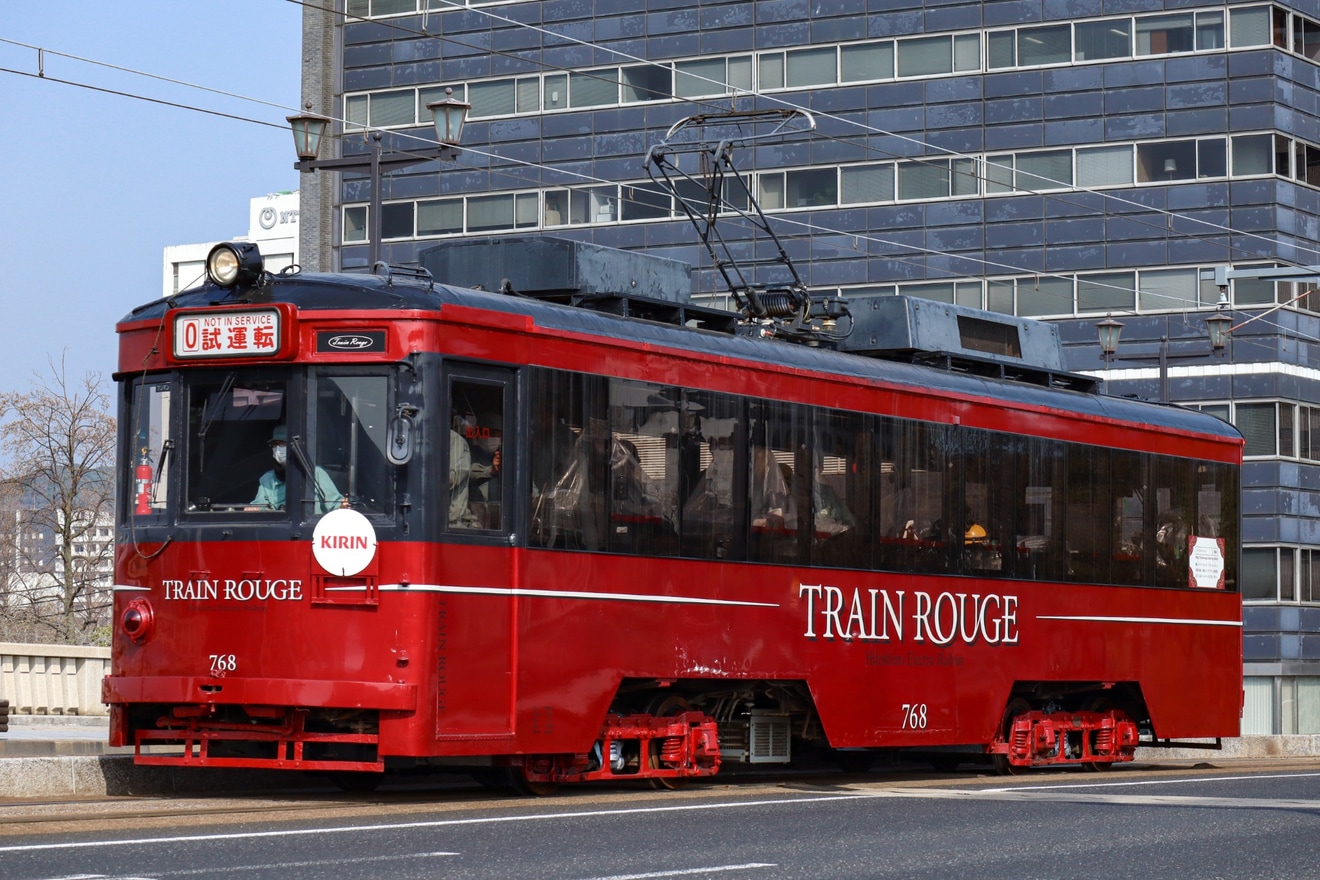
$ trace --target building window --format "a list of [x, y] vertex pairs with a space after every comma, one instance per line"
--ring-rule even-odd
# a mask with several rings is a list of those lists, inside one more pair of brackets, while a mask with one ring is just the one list
[[1166, 54], [1192, 51], [1194, 47], [1194, 16], [1188, 13], [1183, 14], [1155, 16], [1137, 19], [1135, 32], [1137, 56]]
[[845, 83], [892, 79], [894, 75], [895, 52], [892, 41], [844, 46], [841, 51], [841, 81]]
[[1258, 46], [1267, 46], [1271, 44], [1271, 10], [1269, 6], [1259, 6], [1250, 8], [1230, 10], [1229, 31], [1231, 47], [1235, 49]]
[[622, 68], [623, 102], [630, 103], [669, 100], [672, 96], [672, 75], [669, 67], [649, 64]]
[[942, 74], [952, 72], [953, 67], [952, 43], [950, 37], [924, 37], [898, 41], [898, 77], [910, 77]]
[[788, 88], [802, 88], [821, 85], [833, 85], [837, 80], [837, 54], [834, 47], [800, 50], [787, 53], [787, 73], [786, 80]]
[[410, 238], [414, 236], [414, 202], [403, 202], [401, 203], [389, 203], [382, 205], [381, 228], [381, 239], [397, 239]]
[[1271, 547], [1256, 547], [1242, 549], [1241, 574], [1241, 594], [1244, 601], [1262, 601], [1277, 602], [1279, 577], [1278, 566], [1278, 549]]
[[1137, 145], [1137, 179], [1141, 182], [1155, 182], [1194, 179], [1196, 175], [1196, 142], [1191, 140], [1154, 142]]
[[1071, 150], [1057, 150], [1045, 152], [1018, 154], [1016, 165], [1016, 188], [1023, 191], [1034, 192], [1072, 187], [1073, 181], [1073, 162]]
[[361, 243], [367, 241], [367, 217], [368, 211], [367, 206], [345, 206], [343, 213], [343, 229], [342, 240], [346, 243]]
[[1018, 315], [1028, 317], [1070, 314], [1074, 313], [1073, 300], [1073, 282], [1072, 278], [1039, 277], [1028, 281], [1019, 281], [1017, 288]]
[[1075, 27], [1075, 57], [1077, 61], [1089, 61], [1132, 57], [1131, 19], [1119, 19], [1117, 20], [1104, 20], [1078, 23]]
[[878, 165], [848, 167], [842, 168], [842, 200], [844, 204], [893, 201], [895, 197], [894, 163], [885, 163]]
[[1244, 702], [1241, 731], [1242, 735], [1275, 735], [1275, 707], [1274, 678], [1265, 676], [1243, 676]]
[[1144, 310], [1163, 310], [1174, 309], [1185, 310], [1197, 308], [1200, 289], [1198, 271], [1194, 269], [1176, 269], [1172, 270], [1142, 270], [1140, 277], [1140, 307]]
[[1277, 403], [1237, 403], [1234, 408], [1234, 424], [1242, 433], [1246, 441], [1244, 456], [1273, 456], [1279, 454], [1278, 447], [1279, 428], [1278, 407]]
[[1134, 308], [1135, 298], [1136, 276], [1135, 272], [1113, 272], [1082, 275], [1077, 277], [1077, 312], [1107, 312], [1117, 310], [1126, 311]]
[[1236, 136], [1232, 138], [1232, 172], [1234, 176], [1265, 175], [1273, 173], [1273, 139], [1270, 134]]
[[428, 236], [463, 233], [463, 199], [459, 198], [446, 199], [418, 202], [417, 213], [418, 236]]
[[1070, 24], [1025, 28], [1019, 29], [1017, 33], [1017, 58], [1018, 66], [1033, 66], [1066, 63], [1072, 61], [1072, 29]]

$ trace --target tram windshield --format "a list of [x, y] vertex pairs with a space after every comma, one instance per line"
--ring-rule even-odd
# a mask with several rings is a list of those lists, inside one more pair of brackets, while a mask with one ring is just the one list
[[350, 506], [367, 514], [392, 512], [391, 470], [385, 458], [389, 380], [387, 376], [313, 371], [306, 376], [300, 371], [262, 370], [185, 374], [180, 378], [186, 409], [183, 447], [177, 467], [183, 474], [183, 504], [185, 515], [228, 514], [307, 517], [319, 515], [341, 506]]

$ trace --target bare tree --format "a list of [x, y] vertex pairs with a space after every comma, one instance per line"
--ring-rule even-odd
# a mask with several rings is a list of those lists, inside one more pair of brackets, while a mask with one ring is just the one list
[[94, 643], [97, 629], [108, 623], [112, 585], [115, 422], [100, 373], [90, 372], [80, 380], [69, 380], [63, 360], [50, 363], [50, 376], [34, 375], [31, 391], [0, 393], [0, 476], [6, 489], [0, 496], [4, 519], [0, 537], [10, 557], [0, 569], [5, 580], [0, 589], [5, 631], [30, 633], [30, 638], [76, 644]]

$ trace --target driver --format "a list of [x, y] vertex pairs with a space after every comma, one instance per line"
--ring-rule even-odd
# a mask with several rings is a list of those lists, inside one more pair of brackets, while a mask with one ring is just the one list
[[[285, 508], [286, 494], [287, 429], [283, 424], [275, 427], [268, 442], [275, 465], [259, 477], [256, 495], [245, 510], [249, 511], [272, 510], [281, 510]], [[314, 509], [316, 513], [321, 514], [341, 505], [343, 496], [327, 473], [318, 465], [315, 469], [315, 490]]]

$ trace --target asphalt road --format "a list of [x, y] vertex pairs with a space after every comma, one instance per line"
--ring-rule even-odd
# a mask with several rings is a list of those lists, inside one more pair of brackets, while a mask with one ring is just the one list
[[577, 788], [552, 798], [515, 800], [472, 790], [383, 792], [358, 800], [319, 796], [188, 801], [121, 801], [27, 807], [47, 820], [32, 824], [0, 818], [0, 877], [11, 880], [118, 878], [338, 878], [500, 878], [572, 880], [862, 878], [1286, 878], [1293, 880], [1320, 875], [1314, 833], [1320, 821], [1320, 761], [1208, 769], [1130, 769], [1095, 775], [1072, 772], [1007, 778], [879, 773], [695, 786], [680, 792]]

